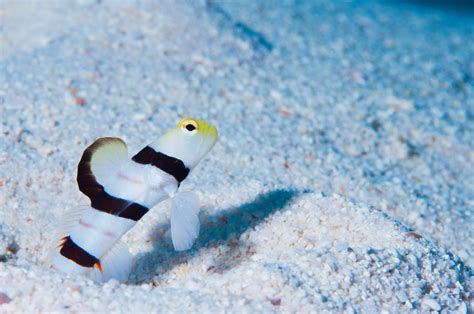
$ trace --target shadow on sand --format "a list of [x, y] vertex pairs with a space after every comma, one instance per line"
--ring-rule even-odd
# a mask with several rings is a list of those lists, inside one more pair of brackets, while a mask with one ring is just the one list
[[218, 264], [225, 265], [214, 271], [223, 271], [236, 265], [240, 262], [235, 258], [236, 252], [250, 249], [248, 244], [240, 243], [239, 238], [246, 231], [255, 227], [276, 211], [283, 209], [298, 193], [294, 190], [278, 189], [259, 195], [252, 201], [235, 208], [220, 211], [215, 215], [201, 215], [201, 229], [199, 237], [191, 250], [184, 252], [174, 252], [170, 239], [165, 235], [169, 228], [169, 224], [162, 224], [156, 227], [151, 233], [153, 244], [153, 251], [137, 255], [135, 268], [130, 277], [130, 284], [138, 284], [152, 280], [158, 274], [162, 274], [170, 270], [174, 267], [189, 260], [203, 249], [225, 244], [230, 248]]

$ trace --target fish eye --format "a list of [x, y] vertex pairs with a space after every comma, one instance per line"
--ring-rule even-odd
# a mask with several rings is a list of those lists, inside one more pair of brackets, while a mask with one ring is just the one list
[[197, 123], [193, 120], [184, 120], [181, 125], [181, 129], [185, 132], [193, 134], [197, 132], [198, 128], [198, 127]]

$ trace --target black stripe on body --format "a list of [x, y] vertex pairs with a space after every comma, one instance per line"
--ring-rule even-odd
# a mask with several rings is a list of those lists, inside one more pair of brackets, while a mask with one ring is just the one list
[[147, 146], [144, 148], [131, 159], [137, 163], [144, 164], [149, 164], [154, 166], [173, 176], [178, 182], [178, 184], [182, 182], [188, 175], [190, 171], [184, 164], [183, 161], [156, 151], [149, 146]]
[[68, 236], [63, 239], [64, 241], [61, 246], [60, 253], [63, 256], [73, 261], [80, 266], [92, 268], [96, 264], [100, 265], [99, 259], [89, 253], [79, 246]]
[[[102, 185], [98, 183], [92, 171], [90, 163], [93, 154], [97, 148], [104, 144], [104, 142], [114, 140], [113, 138], [102, 138], [97, 140], [85, 150], [78, 165], [77, 180], [79, 190], [90, 198], [92, 207], [98, 210], [117, 216], [137, 221], [143, 217], [148, 212], [148, 208], [135, 202], [115, 197], [107, 193]], [[120, 139], [115, 139], [120, 141]]]

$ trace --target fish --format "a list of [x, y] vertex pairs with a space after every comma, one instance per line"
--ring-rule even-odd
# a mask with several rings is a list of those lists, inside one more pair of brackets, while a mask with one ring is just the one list
[[85, 149], [77, 167], [77, 182], [79, 190], [90, 199], [91, 205], [78, 207], [65, 217], [58, 230], [54, 245], [48, 259], [49, 267], [55, 270], [72, 275], [86, 275], [98, 282], [105, 282], [113, 278], [121, 282], [127, 282], [133, 263], [133, 258], [126, 244], [121, 241], [122, 237], [157, 204], [167, 199], [171, 199], [170, 225], [172, 242], [175, 250], [182, 251], [190, 249], [197, 238], [200, 230], [199, 214], [199, 199], [193, 192], [179, 192], [180, 185], [217, 142], [218, 132], [216, 127], [201, 120], [190, 118], [182, 118], [176, 126], [130, 158], [127, 145], [122, 139], [115, 137], [104, 137], [98, 139]]

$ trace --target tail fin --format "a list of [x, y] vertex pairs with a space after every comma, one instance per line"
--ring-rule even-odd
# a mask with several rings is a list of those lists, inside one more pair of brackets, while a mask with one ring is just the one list
[[69, 211], [62, 216], [59, 220], [59, 224], [55, 225], [55, 223], [51, 222], [47, 226], [52, 230], [54, 230], [53, 237], [53, 241], [57, 241], [52, 244], [51, 251], [54, 251], [60, 243], [62, 238], [68, 235], [72, 228], [76, 226], [84, 212], [91, 208], [88, 206], [77, 206], [77, 207]]
[[73, 228], [77, 226], [82, 216], [91, 207], [87, 206], [80, 206], [63, 215], [58, 226], [54, 226], [53, 241], [43, 264], [48, 267], [52, 268], [61, 272], [72, 274], [83, 274], [87, 272], [87, 268], [82, 267], [70, 261], [60, 254], [60, 251], [64, 243], [64, 239], [68, 236]]
[[196, 195], [190, 192], [182, 192], [177, 194], [172, 198], [171, 219], [171, 232], [173, 245], [176, 251], [181, 251], [190, 249], [197, 238], [199, 234], [200, 224], [198, 215], [199, 211], [199, 201]]
[[53, 245], [45, 261], [46, 266], [61, 272], [71, 274], [79, 274], [88, 276], [98, 282], [105, 282], [112, 278], [116, 279], [121, 282], [125, 282], [128, 278], [133, 262], [133, 258], [125, 244], [118, 240], [104, 255], [95, 257], [97, 261], [94, 265], [85, 267], [80, 265], [61, 254], [61, 250], [69, 237], [80, 224], [81, 219], [90, 210], [94, 210], [89, 206], [81, 206], [65, 215], [57, 229]]

